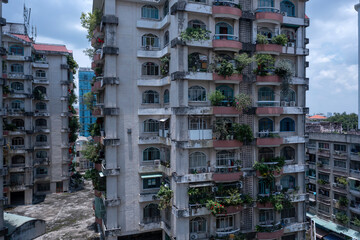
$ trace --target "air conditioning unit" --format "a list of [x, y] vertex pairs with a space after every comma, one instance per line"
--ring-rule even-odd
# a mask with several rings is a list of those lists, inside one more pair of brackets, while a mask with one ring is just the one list
[[160, 165], [160, 160], [154, 160], [154, 165]]
[[283, 188], [282, 185], [276, 185], [277, 191], [282, 191]]
[[287, 218], [285, 218], [284, 220], [283, 218], [283, 223], [286, 225], [291, 223], [291, 219]]
[[145, 46], [146, 51], [147, 50], [150, 50], [150, 46]]
[[293, 107], [295, 106], [295, 101], [290, 101], [290, 106]]
[[193, 240], [199, 239], [198, 238], [198, 234], [196, 233], [191, 233], [190, 235], [190, 239]]
[[214, 186], [212, 188], [212, 192], [217, 192], [218, 191], [218, 187]]

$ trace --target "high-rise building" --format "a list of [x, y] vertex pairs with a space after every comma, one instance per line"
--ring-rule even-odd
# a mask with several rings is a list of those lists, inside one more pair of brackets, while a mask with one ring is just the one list
[[79, 68], [79, 111], [80, 129], [79, 134], [86, 137], [90, 136], [89, 129], [90, 124], [94, 123], [96, 119], [97, 118], [93, 117], [91, 112], [86, 106], [84, 103], [84, 94], [91, 92], [91, 83], [95, 75], [93, 71], [91, 69], [87, 68]]
[[[248, 239], [305, 239], [306, 221], [305, 203], [307, 196], [305, 189], [305, 114], [309, 112], [305, 105], [305, 95], [310, 81], [306, 78], [306, 58], [308, 54], [306, 32], [309, 20], [305, 14], [305, 0], [235, 0], [231, 1], [209, 0], [132, 1], [120, 0], [93, 0], [93, 13], [103, 15], [93, 33], [92, 46], [97, 49], [93, 65], [98, 76], [91, 90], [97, 95], [97, 104], [93, 112], [97, 119], [97, 128], [104, 130], [94, 140], [99, 145], [98, 154], [103, 161], [95, 165], [100, 174], [95, 180], [95, 217], [107, 239], [216, 239], [243, 235]], [[245, 56], [237, 53], [256, 56], [257, 62], [244, 61]], [[162, 196], [157, 196], [160, 189]]]
[[307, 208], [307, 216], [311, 219], [312, 225], [312, 234], [319, 238], [327, 235], [328, 239], [360, 239], [360, 179], [360, 135], [356, 132], [350, 132], [346, 133], [342, 132], [341, 125], [332, 123], [321, 122], [319, 123], [307, 123], [307, 130], [309, 138], [306, 151], [306, 158], [309, 168], [306, 179], [307, 186], [306, 187], [309, 194], [309, 204]]
[[2, 46], [6, 50], [3, 57], [2, 71], [3, 87], [2, 105], [3, 120], [4, 158], [4, 193], [10, 205], [23, 204], [31, 204], [46, 193], [68, 191], [69, 179], [69, 165], [72, 157], [74, 141], [77, 119], [71, 116], [76, 113], [71, 105], [75, 98], [73, 88], [73, 71], [72, 52], [62, 45], [36, 43], [27, 34], [25, 24], [7, 23], [2, 29]]

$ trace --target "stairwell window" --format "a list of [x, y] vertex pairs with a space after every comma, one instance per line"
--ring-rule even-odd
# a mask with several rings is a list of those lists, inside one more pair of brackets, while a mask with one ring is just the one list
[[149, 5], [145, 5], [144, 7], [143, 5], [141, 12], [141, 16], [142, 18], [158, 20], [159, 18], [159, 10], [154, 6]]
[[188, 93], [188, 99], [189, 101], [200, 102], [198, 101], [202, 102], [206, 101], [206, 91], [204, 87], [198, 86], [193, 86], [189, 88]]
[[148, 161], [159, 160], [160, 158], [160, 150], [158, 148], [150, 147], [151, 148], [146, 148], [143, 152], [143, 161]]
[[190, 233], [205, 233], [206, 231], [206, 226], [207, 222], [205, 218], [201, 217], [197, 217], [197, 218], [190, 220]]
[[12, 64], [10, 68], [12, 74], [13, 73], [23, 73], [24, 69], [23, 71], [23, 65], [19, 64]]
[[10, 54], [13, 55], [18, 55], [23, 56], [24, 54], [24, 48], [22, 46], [18, 45], [12, 45], [9, 49]]
[[46, 72], [43, 70], [36, 70], [35, 75], [37, 78], [46, 78]]
[[152, 119], [148, 119], [143, 122], [143, 128], [145, 133], [151, 133], [158, 132], [159, 130], [159, 121]]
[[15, 146], [23, 146], [24, 144], [24, 138], [20, 137], [16, 137], [12, 139], [12, 145]]
[[147, 62], [142, 65], [142, 75], [155, 76], [159, 75], [159, 66], [156, 64], [151, 62]]

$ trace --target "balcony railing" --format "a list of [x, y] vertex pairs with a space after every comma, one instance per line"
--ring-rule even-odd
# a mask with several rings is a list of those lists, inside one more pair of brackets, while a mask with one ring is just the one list
[[276, 13], [280, 13], [280, 10], [276, 8], [272, 7], [260, 7], [256, 9], [257, 14], [259, 12], [269, 12]]
[[159, 223], [161, 220], [161, 216], [158, 216], [154, 217], [144, 217], [142, 223], [146, 224], [153, 223]]
[[257, 106], [260, 107], [279, 107], [280, 105], [280, 101], [257, 101]]
[[238, 41], [238, 37], [234, 35], [230, 34], [215, 34], [213, 39], [216, 40], [231, 40]]

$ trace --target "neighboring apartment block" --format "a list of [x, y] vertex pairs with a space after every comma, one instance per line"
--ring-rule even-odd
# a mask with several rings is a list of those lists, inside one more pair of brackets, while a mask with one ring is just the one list
[[79, 78], [79, 112], [80, 128], [79, 135], [81, 136], [88, 137], [90, 136], [89, 129], [90, 124], [93, 124], [96, 120], [96, 118], [92, 116], [92, 112], [88, 109], [84, 103], [84, 94], [91, 92], [91, 83], [95, 75], [93, 71], [91, 69], [87, 68], [79, 68], [79, 74], [78, 72]]
[[69, 125], [72, 119], [73, 110], [70, 101], [74, 98], [72, 82], [73, 74], [69, 66], [69, 57], [73, 54], [63, 45], [35, 43], [26, 33], [26, 27], [22, 24], [8, 23], [3, 28], [2, 46], [4, 50], [2, 69], [3, 89], [2, 106], [4, 122], [3, 130], [4, 146], [4, 168], [6, 172], [4, 179], [4, 194], [8, 199], [8, 204], [12, 205], [21, 204], [32, 204], [38, 196], [46, 193], [67, 191], [69, 182], [69, 165], [71, 161], [72, 146], [69, 142], [69, 137], [73, 134]]
[[307, 150], [306, 157], [309, 168], [307, 175], [307, 190], [309, 194], [309, 202], [307, 216], [313, 220], [317, 226], [317, 233], [325, 232], [332, 233], [336, 233], [343, 239], [351, 238], [352, 239], [360, 239], [360, 144], [360, 136], [357, 132], [351, 133], [341, 133], [341, 127], [326, 123], [310, 123], [306, 125], [309, 136], [309, 141], [307, 144]]
[[[95, 181], [95, 217], [107, 239], [226, 239], [236, 236], [254, 239], [300, 240], [305, 239], [306, 221], [305, 203], [307, 196], [305, 189], [305, 115], [308, 111], [305, 105], [305, 96], [309, 81], [306, 77], [306, 58], [308, 54], [306, 32], [309, 21], [305, 14], [305, 0], [183, 0], [157, 1], [93, 0], [94, 14], [98, 9], [102, 15], [102, 21], [93, 33], [92, 46], [97, 49], [93, 65], [97, 77], [91, 90], [97, 95], [97, 104], [92, 114], [97, 117], [98, 136], [94, 139], [99, 147], [98, 153], [103, 162], [95, 165], [100, 174]], [[229, 69], [238, 68], [237, 53], [246, 53], [251, 56], [258, 55], [271, 61], [268, 65], [252, 62], [236, 72], [224, 73]], [[293, 73], [287, 78], [275, 73], [273, 60], [287, 63]], [[162, 210], [164, 199], [156, 196], [160, 188], [172, 197]], [[286, 42], [283, 46], [274, 40], [278, 35], [285, 36]], [[215, 102], [213, 98], [216, 90], [221, 93], [221, 99]], [[250, 102], [245, 109], [234, 108], [244, 102]], [[250, 137], [244, 137], [244, 131], [249, 130]], [[259, 42], [258, 33], [265, 41]]]

